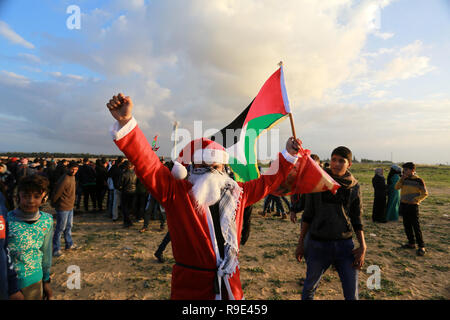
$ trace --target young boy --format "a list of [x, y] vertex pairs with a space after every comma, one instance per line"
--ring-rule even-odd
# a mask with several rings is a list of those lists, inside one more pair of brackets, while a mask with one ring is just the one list
[[[331, 264], [335, 266], [341, 280], [345, 300], [358, 300], [358, 271], [362, 266], [364, 262], [366, 247], [363, 230], [362, 217], [362, 203], [360, 187], [357, 181], [348, 170], [352, 164], [352, 153], [347, 147], [341, 146], [332, 151], [330, 167], [324, 170], [341, 185], [335, 196], [329, 191], [319, 193], [307, 194], [305, 200], [305, 205], [299, 242], [296, 251], [296, 259], [300, 262], [304, 254], [307, 266], [306, 275], [302, 296], [303, 300], [313, 299], [315, 291], [323, 274]], [[355, 232], [360, 246], [355, 250], [352, 238], [353, 232]], [[305, 236], [308, 232], [309, 239], [306, 248], [304, 244]]]
[[399, 210], [399, 214], [403, 217], [403, 222], [406, 235], [409, 243], [404, 245], [403, 248], [408, 248], [415, 249], [415, 240], [417, 241], [418, 247], [417, 254], [422, 257], [426, 252], [419, 221], [419, 205], [428, 195], [428, 193], [424, 182], [416, 173], [415, 168], [416, 170], [415, 164], [411, 162], [408, 162], [402, 165], [403, 170], [403, 174], [399, 181], [395, 184], [395, 189], [401, 189], [401, 198]]
[[18, 208], [7, 213], [7, 221], [9, 229], [8, 242], [11, 258], [18, 276], [18, 287], [22, 292], [26, 300], [34, 300], [51, 299], [52, 293], [50, 282], [50, 271], [52, 256], [52, 239], [53, 219], [50, 214], [40, 211], [39, 207], [46, 202], [49, 184], [48, 178], [35, 174], [23, 177], [18, 183]]

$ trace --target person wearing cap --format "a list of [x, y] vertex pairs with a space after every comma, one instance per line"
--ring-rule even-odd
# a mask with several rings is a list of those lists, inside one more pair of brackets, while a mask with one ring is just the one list
[[391, 168], [387, 178], [387, 196], [386, 219], [388, 221], [398, 221], [399, 215], [400, 195], [400, 191], [394, 188], [400, 177], [402, 169], [397, 165], [393, 164]]
[[417, 255], [422, 256], [426, 254], [425, 246], [419, 220], [419, 204], [429, 195], [424, 182], [416, 173], [416, 168], [415, 164], [411, 162], [407, 162], [402, 165], [403, 173], [400, 179], [395, 185], [395, 189], [401, 190], [399, 213], [403, 218], [403, 223], [408, 242], [407, 244], [403, 245], [403, 248], [414, 249], [416, 248], [415, 242], [417, 242], [418, 248]]
[[[244, 208], [260, 200], [281, 184], [295, 164], [300, 145], [300, 141], [289, 138], [285, 149], [279, 156], [278, 161], [274, 161], [274, 165], [278, 165], [278, 170], [273, 166], [273, 175], [266, 174], [257, 179], [243, 183], [234, 182], [224, 171], [224, 165], [228, 160], [229, 156], [222, 146], [215, 142], [204, 138], [194, 140], [183, 149], [172, 170], [178, 179], [174, 177], [169, 169], [163, 165], [140, 129], [132, 113], [133, 104], [130, 98], [120, 94], [111, 99], [106, 105], [116, 121], [111, 129], [114, 141], [118, 147], [135, 166], [135, 171], [155, 199], [165, 208], [167, 215], [167, 223], [172, 243], [172, 249], [175, 261], [172, 272], [171, 299], [232, 299], [244, 299], [240, 278], [238, 255], [239, 251]], [[193, 167], [188, 178], [186, 166], [193, 161]]]
[[52, 205], [56, 211], [56, 225], [53, 237], [53, 256], [57, 257], [62, 255], [60, 248], [60, 238], [62, 233], [64, 234], [65, 244], [65, 249], [68, 250], [77, 248], [72, 239], [71, 232], [73, 221], [73, 213], [76, 195], [76, 183], [75, 176], [78, 171], [78, 164], [73, 161], [68, 166], [68, 172], [59, 179], [54, 189], [51, 200]]

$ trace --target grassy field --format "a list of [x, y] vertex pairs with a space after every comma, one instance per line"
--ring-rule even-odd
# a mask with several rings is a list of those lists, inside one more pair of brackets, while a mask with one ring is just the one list
[[[359, 274], [359, 299], [405, 300], [418, 299], [450, 299], [450, 261], [449, 257], [450, 233], [450, 166], [418, 166], [417, 172], [425, 181], [430, 195], [420, 206], [422, 231], [428, 252], [424, 257], [417, 256], [414, 251], [399, 248], [406, 241], [402, 221], [379, 224], [371, 222], [373, 191], [371, 183], [375, 165], [363, 164], [354, 164], [351, 171], [361, 183], [363, 195], [365, 235], [368, 248], [364, 267]], [[74, 216], [73, 239], [81, 248], [76, 251], [68, 252], [54, 260], [52, 270], [52, 284], [56, 299], [168, 299], [170, 295], [171, 267], [174, 262], [170, 244], [165, 253], [167, 261], [162, 264], [157, 262], [153, 254], [168, 229], [159, 230], [159, 221], [151, 221], [151, 231], [143, 234], [137, 232], [143, 224], [137, 223], [129, 229], [123, 229], [120, 222], [113, 223], [105, 213], [82, 213]], [[299, 233], [299, 225], [277, 218], [264, 218], [257, 214], [261, 209], [261, 200], [254, 210], [250, 237], [246, 245], [241, 247], [240, 260], [241, 278], [246, 299], [300, 300], [306, 268], [305, 263], [297, 263], [294, 254]], [[329, 269], [323, 277], [316, 293], [316, 300], [344, 299], [336, 270]], [[67, 270], [70, 265], [80, 266], [81, 274], [81, 289], [71, 289], [67, 287], [68, 274]], [[366, 282], [370, 275], [366, 269], [371, 265], [377, 265], [381, 271], [381, 289], [368, 289]], [[384, 166], [386, 177], [389, 166]], [[47, 212], [54, 212], [49, 207]]]

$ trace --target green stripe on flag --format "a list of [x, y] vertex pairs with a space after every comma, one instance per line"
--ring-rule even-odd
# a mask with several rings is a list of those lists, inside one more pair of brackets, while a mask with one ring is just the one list
[[264, 131], [269, 129], [277, 123], [285, 118], [286, 115], [277, 113], [273, 114], [269, 114], [250, 120], [247, 124], [245, 137], [244, 152], [247, 162], [246, 166], [236, 159], [230, 156], [229, 164], [235, 175], [236, 181], [243, 182], [249, 181], [258, 178], [260, 174], [258, 169], [256, 147], [256, 142], [259, 137]]

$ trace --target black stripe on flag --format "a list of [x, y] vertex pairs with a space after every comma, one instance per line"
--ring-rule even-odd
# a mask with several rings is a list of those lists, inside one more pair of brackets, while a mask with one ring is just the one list
[[253, 103], [254, 98], [247, 108], [242, 112], [228, 125], [210, 137], [209, 139], [216, 142], [221, 144], [226, 149], [230, 147], [238, 142], [240, 137], [234, 133], [232, 137], [230, 137], [230, 132], [227, 139], [227, 130], [231, 129], [235, 131], [243, 128], [244, 122], [251, 107]]

